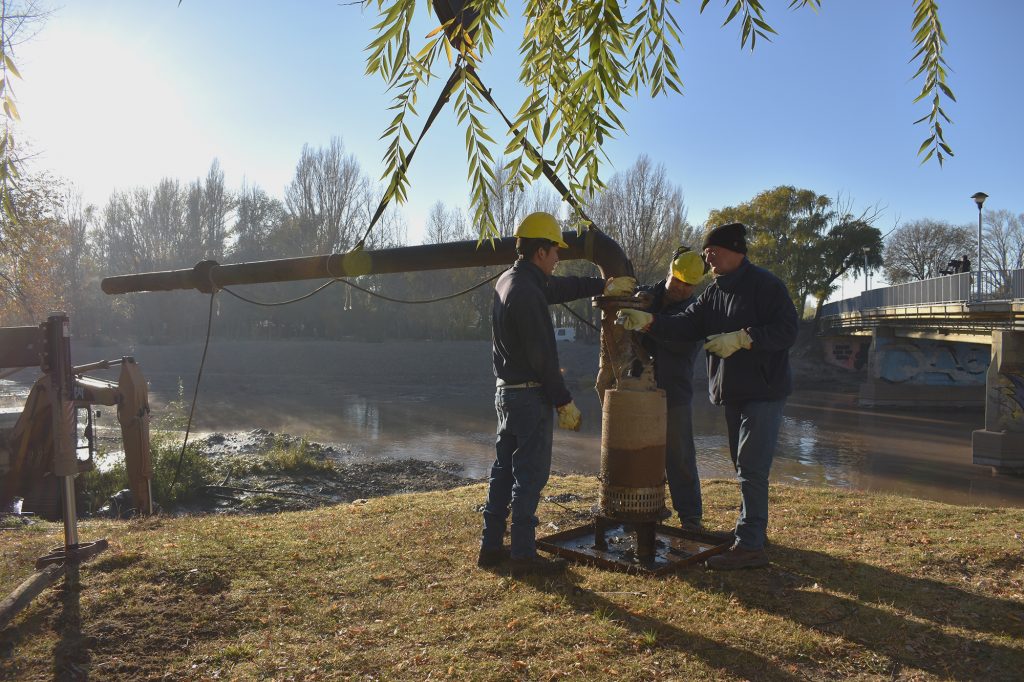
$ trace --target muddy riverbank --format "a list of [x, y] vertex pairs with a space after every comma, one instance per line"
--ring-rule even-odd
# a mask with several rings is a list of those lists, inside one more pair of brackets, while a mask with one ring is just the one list
[[[471, 480], [484, 479], [493, 457], [494, 411], [489, 342], [388, 341], [379, 343], [310, 341], [234, 341], [213, 338], [201, 382], [193, 430], [197, 438], [258, 429], [305, 438], [334, 448], [348, 464], [411, 460], [455, 465], [459, 475]], [[990, 470], [972, 465], [970, 433], [984, 423], [982, 409], [942, 412], [863, 409], [855, 403], [861, 377], [818, 364], [811, 349], [797, 348], [793, 354], [796, 391], [788, 402], [773, 471], [773, 480], [887, 492], [961, 504], [1024, 506], [1024, 480], [992, 476]], [[593, 388], [598, 366], [597, 346], [581, 343], [559, 343], [561, 364], [568, 384], [584, 417], [580, 433], [556, 431], [552, 469], [562, 473], [596, 474], [600, 466], [600, 407]], [[197, 343], [184, 345], [93, 348], [74, 345], [76, 363], [133, 353], [150, 383], [152, 405], [160, 420], [182, 412], [171, 408], [173, 402], [190, 403], [203, 346]], [[707, 403], [703, 363], [699, 361], [695, 381], [694, 419], [699, 468], [703, 478], [732, 478], [722, 410]], [[26, 393], [32, 376], [25, 372], [0, 385], [8, 407]], [[106, 410], [101, 422], [116, 426], [112, 411]]]

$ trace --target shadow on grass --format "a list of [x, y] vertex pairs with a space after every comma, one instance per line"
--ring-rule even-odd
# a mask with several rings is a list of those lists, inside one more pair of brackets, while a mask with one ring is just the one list
[[538, 578], [524, 579], [539, 590], [559, 595], [581, 615], [589, 615], [599, 610], [637, 635], [642, 636], [652, 632], [657, 634], [658, 649], [672, 649], [699, 659], [710, 669], [745, 679], [789, 681], [804, 679], [779, 668], [775, 662], [746, 650], [736, 648], [724, 643], [632, 611], [604, 597], [600, 594], [580, 586], [578, 577], [571, 570], [561, 580], [549, 580]]
[[[916, 578], [864, 563], [809, 550], [773, 545], [770, 550], [773, 565], [766, 570], [717, 573], [698, 571], [679, 572], [678, 577], [696, 589], [717, 591], [741, 602], [746, 607], [788, 619], [831, 636], [839, 636], [891, 660], [893, 674], [905, 665], [950, 679], [1019, 679], [1024, 666], [1024, 647], [1016, 648], [992, 640], [1004, 638], [1021, 642], [1024, 635], [1024, 604], [974, 593], [930, 578]], [[953, 633], [954, 628], [968, 632]]]
[[61, 613], [57, 622], [60, 632], [60, 638], [54, 649], [54, 680], [88, 680], [87, 666], [90, 660], [88, 648], [82, 634], [82, 622], [80, 600], [81, 586], [79, 566], [74, 562], [68, 562], [65, 566], [65, 574], [63, 582], [59, 588], [61, 605]]

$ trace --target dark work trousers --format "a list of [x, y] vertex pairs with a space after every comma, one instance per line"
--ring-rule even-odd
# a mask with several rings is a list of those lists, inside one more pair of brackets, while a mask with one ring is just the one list
[[768, 518], [768, 505], [769, 475], [782, 421], [782, 414], [785, 400], [772, 401], [748, 401], [741, 404], [725, 404], [730, 454], [739, 480], [742, 504], [735, 531], [737, 544], [746, 549], [758, 550], [764, 548]]
[[539, 524], [536, 514], [541, 492], [549, 477], [551, 460], [553, 428], [553, 409], [546, 399], [542, 388], [497, 388], [495, 404], [498, 421], [495, 445], [496, 457], [490, 472], [488, 496], [483, 515], [482, 549], [494, 550], [501, 548], [506, 525], [506, 520], [511, 509], [511, 556], [517, 559], [536, 556], [535, 528]]
[[702, 503], [700, 481], [697, 467], [695, 447], [693, 437], [692, 410], [690, 402], [669, 405], [667, 413], [666, 456], [666, 474], [673, 506], [681, 521], [700, 523], [702, 516]]

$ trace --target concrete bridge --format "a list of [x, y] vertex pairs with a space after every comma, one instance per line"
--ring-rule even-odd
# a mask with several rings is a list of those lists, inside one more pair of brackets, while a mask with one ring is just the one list
[[861, 295], [824, 305], [817, 330], [823, 340], [826, 362], [849, 369], [867, 368], [868, 376], [860, 391], [859, 402], [865, 406], [956, 407], [985, 405], [985, 425], [973, 433], [973, 463], [992, 467], [999, 473], [1024, 474], [1024, 270], [998, 270], [956, 274], [866, 291]]

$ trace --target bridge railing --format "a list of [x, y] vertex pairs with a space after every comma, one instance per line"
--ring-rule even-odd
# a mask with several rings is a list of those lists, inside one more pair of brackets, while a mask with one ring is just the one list
[[[869, 290], [855, 297], [832, 302], [823, 306], [821, 316], [828, 317], [873, 308], [966, 302], [982, 300], [1008, 300], [1024, 298], [1024, 269], [1009, 270], [989, 270], [954, 274]], [[974, 277], [980, 277], [981, 283], [980, 298]]]

